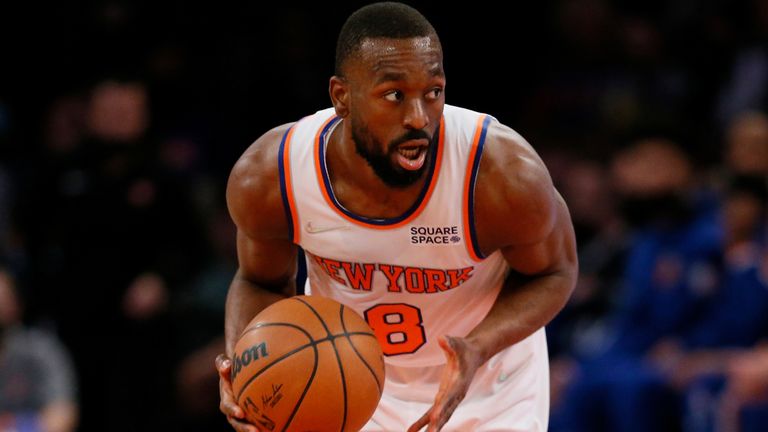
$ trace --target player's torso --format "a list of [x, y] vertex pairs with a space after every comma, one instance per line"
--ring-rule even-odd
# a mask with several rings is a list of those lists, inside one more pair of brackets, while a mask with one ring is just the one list
[[325, 136], [339, 121], [331, 108], [300, 120], [286, 135], [281, 146], [281, 179], [285, 204], [289, 211], [294, 240], [306, 253], [308, 272], [307, 292], [333, 298], [353, 308], [363, 315], [376, 333], [390, 363], [406, 366], [421, 366], [441, 363], [445, 359], [437, 344], [437, 337], [444, 334], [464, 336], [485, 316], [495, 300], [508, 268], [498, 251], [484, 259], [480, 256], [473, 233], [472, 194], [486, 130], [490, 121], [488, 116], [446, 105], [437, 151], [431, 153], [432, 161], [425, 186], [413, 206], [401, 216], [393, 219], [366, 219], [348, 212], [335, 198], [325, 166]]

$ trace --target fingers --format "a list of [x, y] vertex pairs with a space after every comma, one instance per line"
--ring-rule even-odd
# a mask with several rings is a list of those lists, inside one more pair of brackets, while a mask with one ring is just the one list
[[259, 432], [259, 429], [255, 426], [246, 422], [245, 417], [245, 413], [242, 409], [236, 402], [232, 389], [230, 376], [231, 366], [231, 360], [224, 354], [219, 354], [215, 360], [215, 365], [219, 374], [220, 404], [220, 411], [226, 415], [228, 421], [236, 432]]
[[461, 351], [460, 341], [450, 336], [445, 336], [438, 339], [439, 345], [443, 350], [446, 358], [446, 362], [433, 406], [418, 420], [409, 428], [407, 432], [416, 432], [427, 426], [426, 432], [438, 432], [447, 422], [465, 395], [469, 382], [461, 366], [462, 363], [459, 358]]
[[243, 411], [236, 402], [229, 382], [223, 379], [220, 379], [220, 411], [228, 417], [232, 417], [238, 419], [243, 419], [245, 415]]
[[446, 358], [456, 357], [457, 353], [456, 347], [456, 343], [452, 337], [448, 336], [443, 336], [438, 339], [438, 344], [444, 352]]
[[443, 370], [441, 380], [435, 400], [435, 406], [438, 406], [448, 390], [452, 387], [458, 378], [459, 372], [459, 363], [456, 352], [453, 348], [453, 341], [446, 336], [438, 339], [439, 344], [444, 351], [446, 359], [446, 364]]
[[445, 425], [459, 404], [463, 399], [463, 395], [452, 393], [451, 395], [443, 399], [440, 406], [435, 410], [433, 412], [430, 419], [430, 427], [428, 428], [428, 432], [437, 432]]
[[[236, 402], [232, 389], [230, 378], [231, 360], [223, 354], [221, 354], [216, 357], [215, 363], [219, 374], [220, 406], [220, 411], [225, 414], [228, 418], [243, 419], [245, 415], [243, 411]], [[231, 425], [234, 422], [230, 421]]]
[[439, 432], [442, 427], [448, 420], [454, 409], [446, 410], [439, 407], [437, 403], [435, 405], [413, 424], [408, 428], [407, 432], [417, 432], [426, 426], [427, 428], [426, 432]]
[[259, 432], [259, 429], [253, 425], [249, 424], [237, 419], [227, 415], [227, 420], [236, 432]]
[[231, 360], [224, 354], [219, 354], [215, 359], [215, 365], [220, 374], [223, 372], [228, 373], [231, 366]]
[[423, 427], [428, 425], [430, 420], [430, 416], [433, 409], [431, 409], [428, 411], [412, 425], [408, 428], [407, 432], [416, 432], [420, 431]]
[[453, 336], [443, 335], [445, 336], [438, 338], [438, 342], [440, 346], [446, 353], [450, 352], [455, 353], [456, 350], [455, 347], [456, 342]]

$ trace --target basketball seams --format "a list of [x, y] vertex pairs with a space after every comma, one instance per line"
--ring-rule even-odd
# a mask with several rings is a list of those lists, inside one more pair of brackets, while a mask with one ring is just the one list
[[[303, 333], [309, 340], [309, 342], [285, 353], [270, 363], [265, 366], [245, 382], [236, 396], [236, 400], [238, 404], [243, 393], [252, 382], [265, 371], [286, 358], [291, 356], [309, 347], [313, 347], [315, 354], [315, 371], [317, 367], [318, 358], [317, 341], [314, 341], [309, 333], [299, 326], [289, 323], [260, 323], [243, 332], [241, 336], [249, 332], [263, 327], [282, 326], [290, 327], [298, 330]], [[310, 385], [314, 376], [314, 369], [313, 373], [310, 377], [309, 383]]]
[[[348, 398], [346, 376], [339, 352], [335, 342], [335, 338], [343, 335], [333, 335], [325, 321], [315, 308], [302, 298], [294, 297], [294, 299], [299, 301], [311, 310], [326, 331], [327, 336], [324, 340], [329, 340], [333, 349], [336, 359], [342, 383], [343, 403], [343, 413], [341, 431], [345, 429], [348, 413]], [[339, 303], [339, 315], [342, 326], [344, 336], [347, 336], [346, 328], [343, 321], [344, 305]]]
[[299, 301], [305, 305], [317, 318], [320, 323], [326, 331], [327, 335], [331, 336], [331, 333], [327, 325], [315, 308], [306, 301], [302, 299], [297, 297], [293, 297], [292, 299]]
[[[338, 350], [334, 341], [332, 343], [336, 356], [341, 376], [342, 381], [343, 397], [344, 402], [343, 415], [343, 419], [341, 429], [343, 432], [346, 425], [347, 418], [348, 402], [347, 386], [346, 377], [344, 370]], [[344, 306], [340, 304], [339, 311], [339, 316], [343, 332], [345, 336], [347, 332], [343, 317], [344, 315]]]
[[311, 346], [314, 352], [314, 362], [312, 371], [303, 390], [301, 395], [294, 406], [282, 430], [284, 432], [290, 425], [297, 413], [312, 384], [317, 373], [319, 358], [317, 344], [323, 341], [315, 341], [308, 332], [299, 326], [289, 323], [277, 322], [279, 323], [259, 323], [245, 330], [243, 334], [257, 329], [266, 327], [285, 326], [294, 328], [305, 334], [310, 342], [284, 354], [265, 366], [247, 380], [242, 387], [236, 398], [238, 405], [240, 404], [240, 398], [252, 382], [268, 369], [289, 357]]
[[313, 369], [309, 379], [300, 397], [294, 407], [283, 428], [281, 432], [285, 432], [290, 425], [299, 409], [311, 386], [313, 382], [316, 375], [319, 363], [319, 357], [318, 353], [317, 344], [313, 343], [312, 345], [314, 349], [315, 358]]
[[366, 332], [347, 332], [346, 328], [346, 324], [342, 316], [341, 323], [342, 327], [344, 331], [344, 335], [355, 354], [365, 366], [371, 374], [377, 386], [377, 388], [380, 394], [382, 393], [382, 385], [379, 380], [376, 374], [371, 366], [362, 355], [358, 350], [353, 341], [351, 336], [362, 335], [368, 336], [376, 338], [374, 334]]
[[309, 340], [313, 340], [312, 336], [305, 330], [301, 327], [291, 323], [285, 322], [260, 322], [256, 324], [243, 330], [240, 336], [241, 339], [245, 334], [250, 332], [264, 327], [273, 326], [280, 326], [282, 325], [292, 327], [300, 330], [306, 335]]
[[[312, 325], [311, 321], [296, 324], [289, 322], [259, 322], [246, 328], [241, 333], [240, 338], [259, 329], [264, 329], [270, 327], [286, 327], [296, 329], [306, 337], [308, 342], [289, 351], [260, 368], [254, 375], [248, 377], [236, 397], [238, 404], [243, 396], [249, 394], [247, 390], [257, 379], [279, 363], [311, 347], [313, 351], [313, 364], [311, 372], [301, 394], [292, 408], [281, 430], [286, 431], [297, 418], [303, 419], [304, 413], [302, 406], [305, 401], [315, 397], [311, 391], [315, 382], [321, 374], [321, 365], [323, 370], [329, 367], [333, 368], [333, 361], [329, 358], [321, 363], [321, 356], [327, 356], [331, 353], [331, 349], [336, 358], [336, 365], [342, 385], [341, 389], [343, 400], [343, 416], [340, 430], [344, 431], [351, 419], [349, 400], [352, 382], [349, 373], [345, 371], [346, 362], [353, 361], [347, 348], [344, 348], [342, 357], [342, 347], [336, 342], [336, 338], [345, 338], [355, 355], [368, 370], [373, 377], [380, 395], [382, 387], [374, 368], [363, 355], [362, 346], [358, 348], [353, 341], [353, 337], [360, 336], [371, 338], [378, 344], [375, 334], [369, 331], [350, 331], [344, 319], [350, 315], [345, 311], [346, 307], [342, 304], [334, 305], [329, 308], [325, 303], [309, 302], [295, 296], [292, 300], [297, 300], [304, 304], [314, 315], [325, 330], [326, 337], [318, 339], [313, 338], [312, 334], [322, 333], [321, 329]], [[339, 330], [339, 324], [332, 320], [333, 310], [338, 305], [338, 317], [342, 333], [333, 334]], [[321, 351], [320, 344], [327, 341], [331, 343], [326, 349], [329, 351]], [[358, 342], [369, 343], [358, 338]], [[258, 338], [258, 335], [251, 335], [252, 338]], [[253, 389], [250, 393], [257, 392]], [[354, 324], [353, 320], [350, 325]]]

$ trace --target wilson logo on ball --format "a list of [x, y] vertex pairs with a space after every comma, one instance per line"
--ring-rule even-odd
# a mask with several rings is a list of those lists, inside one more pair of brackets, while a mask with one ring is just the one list
[[268, 356], [266, 342], [261, 342], [250, 347], [242, 352], [242, 354], [234, 359], [234, 364], [232, 370], [232, 374], [231, 378], [234, 379], [240, 372], [243, 368], [248, 366], [253, 361], [259, 360], [260, 358]]
[[371, 418], [381, 397], [385, 376], [384, 359], [381, 347], [372, 328], [358, 312], [335, 300], [317, 295], [289, 297], [276, 302], [259, 312], [245, 327], [233, 348], [233, 367], [232, 392], [237, 403], [245, 413], [247, 421], [257, 426], [260, 431], [286, 432], [307, 431], [360, 431]]

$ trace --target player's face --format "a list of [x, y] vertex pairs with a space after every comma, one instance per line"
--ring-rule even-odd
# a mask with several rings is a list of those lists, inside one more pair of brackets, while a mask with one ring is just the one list
[[438, 129], [444, 106], [445, 77], [442, 64], [442, 50], [437, 39], [425, 37], [406, 39], [368, 39], [363, 41], [358, 55], [348, 61], [348, 73], [350, 89], [349, 109], [352, 134], [357, 152], [364, 157], [379, 177], [387, 184], [394, 187], [405, 187], [417, 181], [427, 168], [430, 152], [435, 151], [438, 135]]

